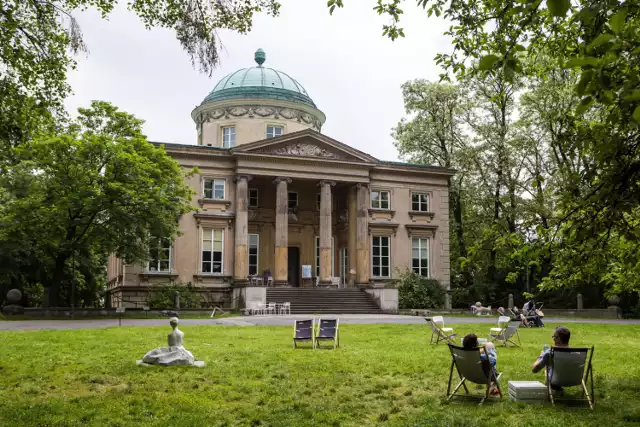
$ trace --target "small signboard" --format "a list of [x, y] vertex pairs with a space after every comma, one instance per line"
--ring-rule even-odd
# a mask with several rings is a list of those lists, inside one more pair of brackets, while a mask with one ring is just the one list
[[302, 265], [302, 278], [305, 279], [311, 279], [312, 277], [312, 270], [311, 265]]
[[117, 308], [116, 309], [116, 313], [121, 314], [125, 312], [126, 308], [127, 307], [119, 307]]

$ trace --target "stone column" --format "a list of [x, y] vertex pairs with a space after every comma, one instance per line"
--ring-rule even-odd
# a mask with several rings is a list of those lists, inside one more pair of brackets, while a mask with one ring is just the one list
[[321, 181], [319, 184], [321, 197], [320, 208], [319, 232], [320, 244], [320, 284], [327, 285], [331, 285], [332, 277], [332, 273], [331, 269], [332, 263], [332, 196], [331, 187], [335, 186], [335, 182], [329, 181]]
[[508, 307], [509, 309], [513, 309], [514, 305], [514, 298], [513, 294], [508, 294]]
[[291, 181], [291, 178], [278, 177], [273, 181], [277, 185], [276, 194], [276, 204], [275, 249], [275, 261], [274, 284], [284, 286], [288, 285], [288, 185]]
[[362, 285], [369, 283], [370, 275], [369, 239], [368, 230], [369, 187], [367, 184], [357, 184], [357, 217], [356, 221], [357, 257], [356, 283]]
[[354, 286], [355, 278], [351, 276], [351, 271], [357, 271], [357, 186], [353, 186], [349, 188], [348, 197], [348, 265], [349, 273], [348, 280], [349, 286]]
[[583, 298], [582, 294], [577, 294], [577, 310], [582, 310], [584, 309], [583, 302]]
[[234, 279], [234, 283], [239, 284], [243, 284], [247, 283], [248, 271], [248, 184], [250, 177], [245, 175], [241, 175], [236, 178], [236, 193], [235, 216], [235, 238]]

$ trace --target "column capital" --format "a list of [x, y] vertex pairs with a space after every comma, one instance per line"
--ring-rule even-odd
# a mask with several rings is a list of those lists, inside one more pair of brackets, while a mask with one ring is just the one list
[[292, 182], [292, 179], [288, 177], [276, 177], [273, 181], [274, 184], [277, 184], [281, 182], [285, 182], [288, 184]]
[[370, 184], [368, 183], [358, 183], [354, 186], [358, 189], [363, 188], [361, 187], [368, 188], [369, 188]]
[[239, 174], [235, 176], [234, 175], [233, 182], [237, 182], [241, 180], [245, 180], [248, 182], [252, 180], [253, 178], [253, 176], [248, 174]]
[[325, 180], [320, 180], [317, 185], [320, 186], [328, 185], [332, 187], [336, 185], [336, 183], [335, 181]]

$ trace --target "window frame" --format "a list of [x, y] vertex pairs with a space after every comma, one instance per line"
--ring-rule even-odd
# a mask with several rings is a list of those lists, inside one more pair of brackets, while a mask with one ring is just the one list
[[[391, 191], [387, 190], [382, 190], [372, 189], [370, 193], [370, 207], [373, 209], [387, 210], [391, 210]], [[387, 195], [387, 207], [382, 207], [382, 193], [386, 193]], [[378, 206], [374, 206], [374, 199], [373, 194], [375, 193], [379, 193], [379, 197], [376, 201], [378, 202]]]
[[[260, 235], [257, 233], [249, 233], [248, 236], [247, 246], [248, 250], [248, 258], [247, 262], [248, 266], [248, 275], [250, 276], [259, 274], [259, 261], [260, 239]], [[251, 274], [251, 268], [253, 265], [251, 262], [251, 250], [253, 246], [255, 246], [256, 254], [255, 273]], [[251, 240], [251, 236], [255, 236], [256, 240], [255, 245], [252, 245]]]
[[[391, 236], [385, 235], [373, 235], [371, 241], [371, 276], [374, 278], [386, 279], [391, 278]], [[378, 255], [375, 255], [373, 250], [376, 246], [375, 243], [375, 239], [387, 239], [387, 256], [382, 255], [382, 248], [385, 247], [381, 244], [382, 240], [380, 242], [377, 246], [380, 250]], [[378, 275], [374, 274], [375, 268], [376, 268], [374, 260], [377, 258], [379, 262], [378, 269], [380, 270]], [[386, 267], [388, 275], [382, 275], [382, 269]], [[386, 266], [382, 264], [382, 260], [386, 258]]]
[[[248, 193], [248, 206], [251, 208], [255, 208], [259, 207], [259, 192], [258, 188], [249, 188]], [[251, 193], [255, 191], [255, 197], [252, 197]], [[252, 204], [252, 198], [254, 198], [256, 202], [254, 203], [256, 204]]]
[[[222, 125], [220, 127], [221, 143], [221, 147], [227, 149], [232, 148], [236, 146], [236, 126], [234, 125]], [[234, 131], [229, 133], [230, 138], [231, 140], [231, 134], [233, 137], [233, 141], [230, 141], [230, 145], [225, 145], [225, 130], [227, 130], [228, 129], [232, 130]]]
[[[430, 278], [431, 269], [430, 268], [430, 249], [431, 239], [426, 236], [411, 236], [411, 270], [422, 277]], [[418, 267], [414, 267], [414, 259], [413, 250], [418, 249]], [[426, 253], [426, 265], [424, 268], [421, 263], [423, 253]], [[418, 240], [418, 247], [416, 248], [414, 246], [414, 241]], [[425, 244], [423, 247], [421, 241], [425, 240]], [[426, 275], [422, 274], [426, 268]]]
[[[430, 197], [429, 193], [425, 192], [421, 192], [415, 191], [417, 192], [411, 192], [411, 211], [416, 212], [430, 212]], [[422, 209], [421, 206], [423, 203], [422, 201], [418, 200], [418, 202], [414, 202], [413, 198], [415, 197], [413, 196], [424, 196], [426, 200], [425, 200], [424, 204], [426, 205], [425, 209]], [[414, 203], [418, 203], [418, 208], [420, 209], [414, 209]]]
[[[284, 135], [285, 133], [285, 129], [283, 125], [271, 124], [267, 124], [265, 133], [266, 139], [276, 138]], [[271, 127], [274, 131], [270, 137], [269, 135], [269, 130]], [[281, 131], [279, 135], [276, 135], [275, 129], [280, 129]]]
[[[202, 183], [202, 195], [205, 200], [226, 200], [226, 179], [222, 178], [203, 178]], [[216, 190], [216, 182], [222, 182], [222, 198], [215, 198]], [[211, 192], [211, 197], [207, 197], [207, 182], [212, 182], [212, 186], [210, 190]]]
[[[169, 242], [168, 247], [157, 245], [155, 249], [157, 254], [154, 260], [153, 256], [147, 263], [147, 267], [146, 271], [153, 273], [167, 273], [171, 272], [172, 266], [173, 244], [173, 240], [170, 238], [162, 238], [152, 237], [150, 241], [154, 241], [161, 242], [165, 241]], [[167, 249], [169, 250], [168, 254], [168, 258], [160, 258], [160, 252]], [[162, 269], [161, 265], [164, 260], [168, 263], [168, 269]], [[156, 263], [155, 270], [152, 270], [153, 266], [152, 265], [153, 260]], [[150, 246], [150, 256], [152, 249]]]
[[[200, 263], [200, 267], [199, 269], [202, 274], [223, 275], [224, 273], [225, 245], [225, 229], [212, 227], [208, 228], [202, 228], [201, 237]], [[215, 231], [220, 231], [221, 241], [221, 260], [218, 262], [214, 260], [214, 252], [215, 241]], [[205, 232], [210, 231], [210, 239], [206, 239], [211, 241], [211, 254], [210, 261], [204, 261], [204, 252]], [[213, 272], [214, 265], [220, 263], [220, 272]], [[210, 264], [210, 271], [204, 271], [203, 265], [204, 266], [205, 262]]]
[[[299, 204], [299, 197], [298, 192], [294, 191], [288, 191], [287, 200], [287, 204], [288, 210], [294, 210], [298, 208]], [[291, 194], [295, 194], [295, 206], [291, 206], [290, 203], [290, 195], [293, 195]]]

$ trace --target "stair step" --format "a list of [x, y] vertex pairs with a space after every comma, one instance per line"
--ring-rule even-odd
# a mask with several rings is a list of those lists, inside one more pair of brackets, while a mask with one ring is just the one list
[[359, 289], [352, 289], [302, 288], [269, 288], [266, 292], [267, 302], [273, 302], [278, 303], [289, 302], [291, 305], [291, 314], [346, 314], [350, 313], [359, 314], [381, 314], [382, 312], [373, 298], [363, 290]]

